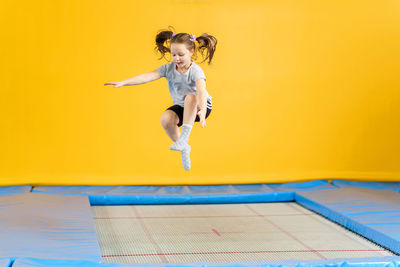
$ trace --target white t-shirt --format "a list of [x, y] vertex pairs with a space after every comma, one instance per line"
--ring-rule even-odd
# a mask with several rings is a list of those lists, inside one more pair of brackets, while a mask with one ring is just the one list
[[[184, 74], [180, 73], [176, 70], [176, 66], [175, 62], [173, 62], [159, 66], [157, 69], [162, 77], [166, 77], [170, 93], [173, 100], [173, 105], [179, 105], [184, 107], [184, 99], [187, 94], [197, 94], [196, 85], [196, 81], [200, 79], [206, 79], [205, 75], [203, 71], [199, 65], [192, 61], [192, 63], [188, 70]], [[206, 90], [207, 104], [207, 108], [212, 109], [212, 98]]]

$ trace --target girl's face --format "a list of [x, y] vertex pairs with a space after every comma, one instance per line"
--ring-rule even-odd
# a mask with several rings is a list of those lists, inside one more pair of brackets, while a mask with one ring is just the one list
[[190, 51], [187, 49], [185, 44], [176, 43], [172, 43], [174, 44], [171, 44], [171, 53], [172, 59], [180, 69], [191, 64], [191, 58], [193, 54], [193, 51]]

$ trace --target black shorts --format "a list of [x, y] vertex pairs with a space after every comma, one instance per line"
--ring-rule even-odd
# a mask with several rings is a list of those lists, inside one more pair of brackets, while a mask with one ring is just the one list
[[[178, 115], [179, 119], [179, 123], [177, 125], [178, 127], [182, 126], [183, 122], [184, 107], [182, 107], [179, 105], [174, 105], [170, 107], [166, 110], [171, 110], [175, 112]], [[205, 118], [207, 118], [209, 115], [212, 109], [207, 108], [206, 114]], [[196, 114], [195, 122], [199, 122], [200, 121], [200, 117], [197, 115]]]

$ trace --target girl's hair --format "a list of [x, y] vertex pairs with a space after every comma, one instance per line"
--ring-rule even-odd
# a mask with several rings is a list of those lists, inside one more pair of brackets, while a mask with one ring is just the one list
[[[196, 46], [195, 42], [190, 40], [191, 36], [187, 33], [178, 33], [174, 35], [172, 34], [176, 32], [172, 26], [168, 26], [174, 30], [161, 30], [157, 33], [155, 41], [156, 43], [155, 52], [159, 51], [163, 55], [159, 59], [165, 58], [165, 53], [171, 53], [170, 46], [173, 43], [185, 44], [187, 49], [190, 51], [192, 50], [196, 51]], [[197, 49], [201, 54], [204, 59], [201, 63], [202, 63], [209, 59], [208, 64], [210, 64], [216, 49], [217, 40], [214, 36], [204, 33], [195, 39], [199, 44]], [[196, 52], [192, 55], [197, 59]], [[204, 56], [204, 51], [207, 50], [206, 56]], [[164, 45], [166, 43], [170, 43], [169, 44]]]

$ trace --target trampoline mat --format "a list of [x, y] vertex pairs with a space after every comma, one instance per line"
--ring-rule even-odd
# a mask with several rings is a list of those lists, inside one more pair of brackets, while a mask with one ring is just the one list
[[101, 250], [103, 262], [110, 263], [179, 263], [210, 262], [224, 263], [257, 261], [269, 261], [291, 259], [299, 260], [370, 257], [394, 256], [397, 255], [346, 229], [339, 225], [293, 202], [283, 203], [225, 204], [193, 205], [156, 205], [92, 206], [96, 229]]

